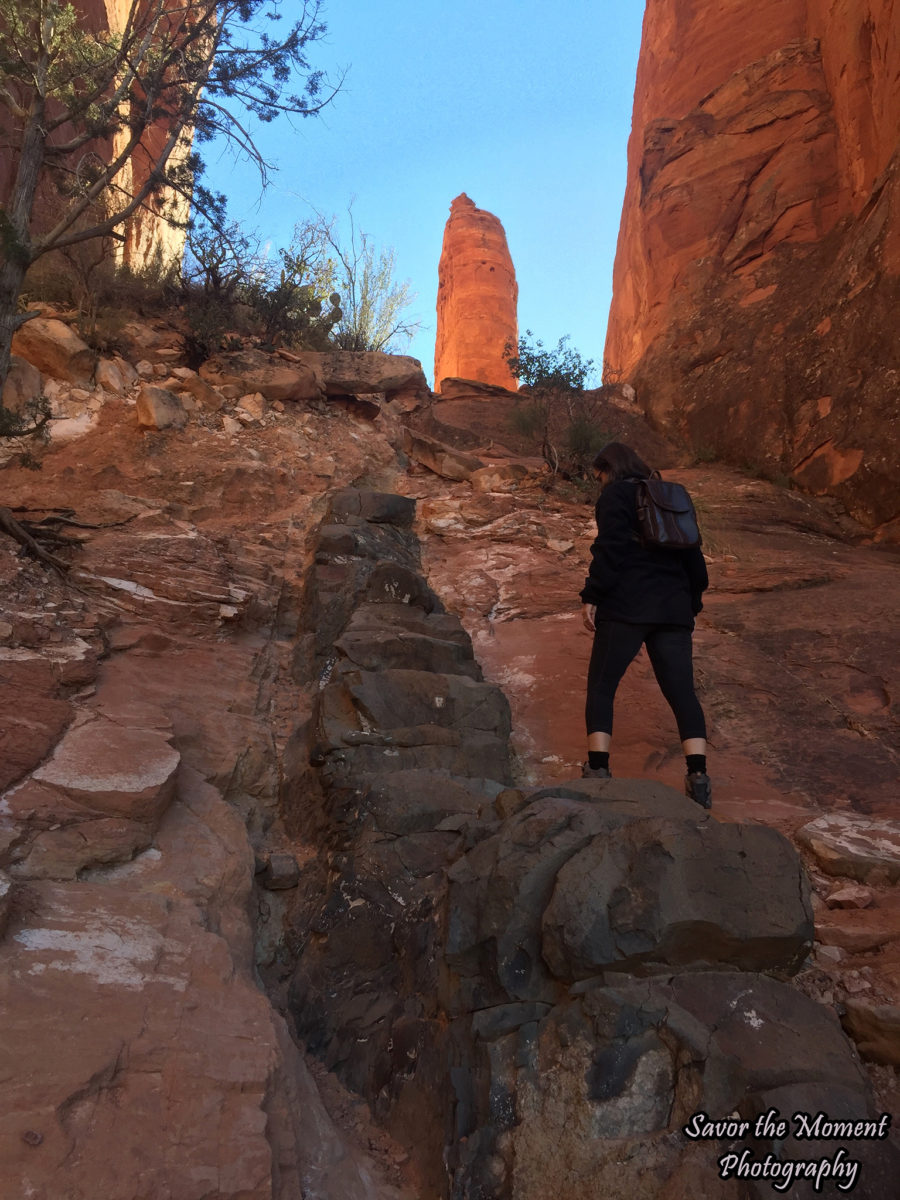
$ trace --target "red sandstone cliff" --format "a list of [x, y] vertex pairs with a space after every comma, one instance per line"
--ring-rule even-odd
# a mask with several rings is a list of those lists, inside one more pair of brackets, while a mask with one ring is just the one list
[[900, 24], [894, 0], [722, 0], [718, 4], [648, 0], [636, 86], [628, 181], [614, 274], [614, 292], [605, 358], [637, 387], [640, 402], [653, 420], [698, 449], [790, 476], [812, 492], [836, 494], [868, 525], [880, 528], [900, 519], [897, 377], [898, 359], [891, 315], [900, 299]]
[[509, 388], [515, 385], [503, 356], [507, 344], [517, 345], [517, 282], [503, 227], [497, 216], [478, 208], [464, 192], [453, 201], [445, 230], [439, 268], [434, 384], [439, 391], [442, 379], [459, 377]]

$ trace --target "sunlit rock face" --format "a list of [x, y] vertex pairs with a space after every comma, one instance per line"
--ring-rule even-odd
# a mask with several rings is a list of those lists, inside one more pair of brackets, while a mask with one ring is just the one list
[[861, 521], [888, 537], [898, 537], [896, 361], [891, 324], [900, 290], [900, 37], [890, 0], [729, 0], [715, 5], [673, 0], [648, 0], [637, 79], [626, 194], [616, 259], [606, 361], [637, 387], [639, 402], [655, 422], [699, 450], [790, 477], [812, 492], [836, 494]]
[[[113, 242], [112, 251], [120, 263], [138, 272], [150, 267], [165, 269], [181, 257], [185, 241], [183, 226], [188, 210], [188, 200], [164, 188], [158, 195], [149, 197], [121, 228], [122, 240]], [[170, 135], [164, 122], [158, 121], [145, 135], [116, 178], [116, 186], [126, 194], [132, 194], [146, 183]], [[82, 26], [96, 33], [118, 34], [125, 28], [132, 5], [129, 0], [79, 0], [75, 5]], [[109, 139], [97, 139], [80, 148], [73, 164], [75, 168], [93, 154], [110, 162], [128, 142], [129, 132], [126, 128]], [[37, 229], [48, 229], [59, 215], [59, 200], [52, 185], [47, 182], [39, 187], [35, 208]], [[17, 167], [16, 158], [5, 153], [0, 159], [0, 207], [8, 207]], [[189, 128], [177, 145], [169, 161], [173, 165], [185, 161], [191, 146], [191, 132]], [[4, 134], [5, 110], [0, 109], [0, 134]], [[72, 128], [62, 127], [62, 137], [71, 137]]]
[[463, 192], [452, 203], [445, 230], [439, 268], [439, 278], [434, 382], [436, 390], [440, 390], [442, 380], [453, 377], [469, 379], [508, 388], [516, 386], [503, 355], [506, 345], [517, 345], [517, 286], [514, 268], [502, 224], [496, 216], [480, 208]]

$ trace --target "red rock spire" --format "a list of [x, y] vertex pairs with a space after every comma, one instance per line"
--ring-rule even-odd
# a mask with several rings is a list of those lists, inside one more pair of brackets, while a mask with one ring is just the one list
[[512, 388], [516, 385], [503, 356], [505, 345], [517, 343], [517, 282], [503, 227], [497, 216], [478, 208], [463, 192], [453, 200], [445, 230], [439, 268], [434, 387], [439, 391], [442, 379], [456, 377]]

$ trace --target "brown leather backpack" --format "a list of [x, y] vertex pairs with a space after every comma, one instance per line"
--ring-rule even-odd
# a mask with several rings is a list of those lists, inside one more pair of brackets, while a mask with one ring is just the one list
[[687, 549], [701, 546], [701, 537], [694, 507], [689, 494], [682, 484], [662, 480], [659, 471], [653, 471], [649, 478], [637, 480], [636, 508], [641, 543], [646, 546], [676, 549]]

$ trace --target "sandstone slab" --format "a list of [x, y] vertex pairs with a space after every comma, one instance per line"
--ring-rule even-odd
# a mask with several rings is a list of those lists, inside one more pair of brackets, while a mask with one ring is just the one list
[[836, 813], [821, 817], [803, 827], [798, 833], [799, 840], [811, 850], [822, 869], [832, 875], [850, 877], [863, 883], [896, 882], [900, 879], [900, 822], [886, 818], [868, 818], [854, 814]]
[[[99, 870], [75, 883], [30, 882], [28, 908], [14, 917], [0, 949], [0, 993], [6, 1032], [0, 1052], [4, 1088], [0, 1142], [5, 1182], [13, 1194], [101, 1196], [108, 1200], [167, 1195], [174, 1200], [272, 1200], [307, 1194], [316, 1200], [367, 1193], [366, 1172], [330, 1121], [295, 1045], [252, 976], [252, 935], [247, 918], [253, 859], [240, 816], [197, 776], [187, 774], [182, 802], [167, 811], [154, 846], [130, 864]], [[79, 1036], [60, 1037], [59, 1014], [65, 1010]]]
[[454, 480], [469, 480], [484, 467], [483, 461], [474, 456], [444, 445], [435, 439], [420, 433], [414, 433], [408, 429], [404, 429], [403, 448], [412, 459], [444, 478]]
[[873, 903], [874, 897], [873, 893], [870, 889], [856, 885], [848, 885], [837, 888], [826, 896], [826, 903], [829, 908], [846, 909], [865, 909]]
[[839, 947], [852, 954], [867, 953], [900, 941], [900, 924], [894, 911], [877, 908], [871, 908], [864, 910], [857, 909], [830, 911], [816, 915], [816, 940], [824, 945]]
[[16, 879], [76, 879], [84, 870], [128, 861], [151, 844], [153, 833], [151, 824], [113, 817], [72, 820], [68, 813], [68, 820], [59, 822], [29, 838], [21, 848], [16, 847], [16, 860], [9, 867], [10, 872]]
[[33, 779], [59, 789], [73, 801], [89, 809], [133, 820], [157, 820], [168, 806], [174, 796], [176, 771], [181, 757], [164, 735], [151, 730], [124, 727], [102, 716], [70, 729], [57, 747], [51, 758], [34, 772]]
[[53, 665], [47, 657], [24, 649], [0, 648], [0, 792], [32, 770], [47, 756], [73, 717], [73, 706], [60, 695], [59, 683]]

